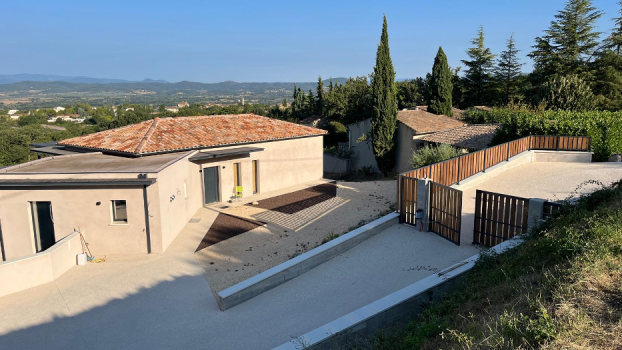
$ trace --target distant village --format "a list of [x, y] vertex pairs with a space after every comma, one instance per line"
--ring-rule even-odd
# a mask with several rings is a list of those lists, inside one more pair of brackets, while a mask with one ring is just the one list
[[[56, 123], [57, 121], [79, 123], [83, 123], [86, 119], [85, 117], [78, 114], [66, 114], [62, 113], [68, 108], [60, 106], [52, 108], [48, 110], [53, 111], [55, 114], [50, 113], [47, 119], [47, 123]], [[7, 112], [8, 118], [12, 120], [19, 120], [19, 118], [31, 114], [30, 110], [20, 113], [20, 110], [12, 109]], [[183, 101], [174, 106], [166, 106], [164, 110], [174, 113], [178, 113], [180, 108], [189, 107], [190, 105], [187, 101]], [[134, 107], [126, 107], [124, 111], [134, 111]], [[113, 105], [112, 108], [115, 113], [119, 107]], [[98, 108], [92, 105], [91, 109], [94, 110]], [[37, 112], [43, 109], [36, 109]]]

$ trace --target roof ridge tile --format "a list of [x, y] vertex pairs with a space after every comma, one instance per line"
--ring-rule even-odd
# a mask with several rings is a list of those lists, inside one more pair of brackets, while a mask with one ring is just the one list
[[149, 139], [153, 134], [159, 123], [160, 119], [161, 118], [155, 117], [152, 121], [151, 125], [134, 151], [134, 153], [138, 154], [142, 153], [142, 151], [145, 147]]

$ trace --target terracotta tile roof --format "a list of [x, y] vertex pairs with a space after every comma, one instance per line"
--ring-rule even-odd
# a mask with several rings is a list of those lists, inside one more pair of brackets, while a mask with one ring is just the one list
[[486, 148], [490, 143], [494, 135], [501, 125], [497, 124], [476, 124], [474, 125], [468, 125], [457, 128], [435, 133], [422, 138], [421, 140], [440, 144], [449, 144], [456, 147], [464, 148], [474, 150], [478, 150]]
[[158, 118], [119, 128], [67, 139], [59, 142], [60, 145], [126, 153], [132, 155], [173, 152], [182, 150], [241, 144], [326, 134], [326, 131], [283, 121], [251, 114], [241, 114], [239, 115], [221, 115], [190, 117]]
[[423, 134], [452, 129], [465, 125], [464, 123], [453, 118], [442, 115], [437, 115], [427, 112], [422, 109], [415, 110], [403, 110], [398, 112], [397, 119], [410, 128], [417, 134]]
[[[462, 114], [466, 111], [453, 107], [452, 108], [453, 115], [452, 118], [460, 120], [462, 119]], [[417, 106], [417, 108], [421, 109], [427, 112], [427, 106]]]

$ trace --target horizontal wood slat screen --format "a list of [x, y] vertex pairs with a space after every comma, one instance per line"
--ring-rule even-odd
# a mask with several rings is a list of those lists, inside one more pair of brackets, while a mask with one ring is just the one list
[[476, 203], [473, 236], [473, 244], [481, 244], [490, 247], [494, 246], [517, 235], [527, 233], [528, 224], [529, 199], [485, 191], [476, 190]]
[[571, 151], [590, 151], [591, 141], [590, 137], [578, 136], [558, 136], [546, 135], [544, 136], [529, 136], [485, 149], [467, 154], [441, 162], [408, 171], [401, 174], [403, 176], [415, 178], [426, 178], [443, 185], [449, 186], [457, 183], [474, 175], [524, 152], [535, 149], [540, 150]]

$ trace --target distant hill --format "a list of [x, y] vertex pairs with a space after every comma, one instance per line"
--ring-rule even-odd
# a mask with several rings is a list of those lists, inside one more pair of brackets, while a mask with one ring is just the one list
[[[118, 79], [96, 78], [82, 76], [66, 76], [43, 74], [11, 74], [13, 75], [0, 74], [0, 84], [11, 84], [25, 81], [42, 82], [66, 82], [75, 83], [98, 84], [121, 83], [135, 82], [130, 80]], [[163, 83], [167, 83], [167, 81], [159, 80], [146, 79], [141, 82], [147, 83], [158, 82]]]
[[[105, 105], [126, 103], [155, 104], [176, 104], [180, 101], [207, 103], [216, 103], [225, 105], [239, 103], [243, 99], [248, 103], [278, 103], [291, 98], [294, 84], [306, 92], [310, 90], [315, 92], [318, 82], [241, 82], [227, 81], [216, 83], [205, 83], [185, 81], [174, 83], [149, 79], [139, 82], [114, 79], [100, 79], [84, 77], [67, 77], [47, 75], [20, 74], [22, 75], [0, 75], [0, 95], [0, 108], [30, 108], [51, 107], [59, 105], [69, 105], [78, 102], [87, 102], [93, 105]], [[344, 84], [348, 78], [332, 78], [333, 83]], [[31, 79], [26, 81], [6, 82], [11, 79]], [[325, 87], [329, 85], [329, 80], [324, 80]], [[62, 78], [69, 81], [57, 80]]]

